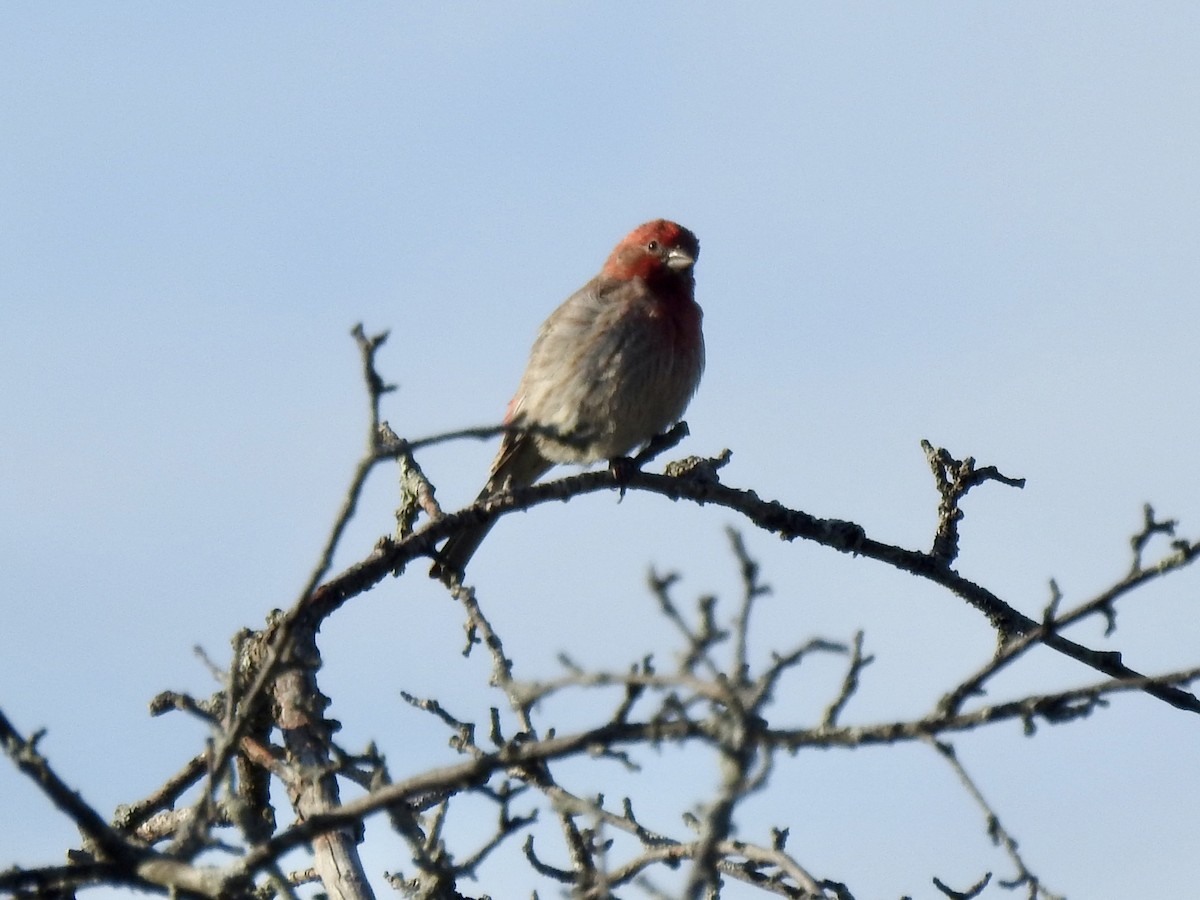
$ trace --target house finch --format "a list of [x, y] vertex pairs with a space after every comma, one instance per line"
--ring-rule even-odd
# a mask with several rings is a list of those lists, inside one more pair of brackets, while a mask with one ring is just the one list
[[[479, 501], [510, 488], [531, 485], [555, 463], [583, 464], [622, 457], [678, 422], [697, 387], [704, 364], [701, 310], [695, 301], [693, 267], [700, 249], [696, 236], [686, 228], [666, 220], [654, 220], [635, 229], [617, 245], [598, 275], [567, 299], [541, 326], [516, 393], [507, 409], [505, 424], [528, 430], [506, 432]], [[466, 529], [451, 537], [442, 549], [431, 574], [448, 582], [451, 574], [460, 574], [492, 525], [492, 521]]]

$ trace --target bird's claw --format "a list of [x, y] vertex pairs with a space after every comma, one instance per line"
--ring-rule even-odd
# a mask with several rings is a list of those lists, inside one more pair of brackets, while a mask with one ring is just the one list
[[627, 456], [610, 458], [609, 465], [609, 470], [619, 489], [619, 497], [623, 498], [627, 487], [633, 476], [639, 471], [640, 467], [637, 461]]

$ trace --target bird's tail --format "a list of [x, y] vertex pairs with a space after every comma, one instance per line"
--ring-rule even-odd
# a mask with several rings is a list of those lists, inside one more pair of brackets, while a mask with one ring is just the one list
[[438, 579], [449, 586], [454, 578], [461, 579], [464, 573], [465, 567], [495, 523], [494, 519], [481, 524], [471, 526], [451, 536], [439, 552], [430, 572], [430, 576]]
[[[551, 467], [551, 463], [542, 456], [535, 443], [528, 435], [521, 435], [501, 449], [488, 483], [476, 500], [476, 504], [500, 492], [532, 484]], [[450, 585], [454, 578], [462, 579], [467, 564], [495, 523], [495, 518], [482, 523], [468, 526], [451, 536], [438, 553], [429, 575]]]

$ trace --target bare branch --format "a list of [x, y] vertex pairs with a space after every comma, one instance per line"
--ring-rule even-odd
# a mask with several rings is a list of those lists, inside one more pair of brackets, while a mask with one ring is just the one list
[[[549, 810], [554, 818], [535, 837], [544, 855], [550, 827], [561, 831], [563, 864], [539, 858], [531, 830], [524, 844], [530, 869], [567, 886], [579, 900], [607, 900], [627, 884], [649, 886], [652, 867], [686, 867], [683, 897], [714, 900], [728, 879], [788, 898], [854, 900], [846, 884], [814, 878], [786, 849], [788, 828], [772, 827], [766, 847], [738, 840], [734, 819], [746, 798], [772, 781], [787, 752], [926, 741], [955, 768], [1017, 872], [1003, 887], [1026, 889], [1031, 900], [1056, 900], [1033, 875], [946, 740], [954, 734], [1011, 721], [1032, 736], [1040, 726], [1073, 722], [1101, 711], [1121, 692], [1142, 691], [1184, 710], [1200, 712], [1200, 701], [1190, 691], [1200, 667], [1148, 677], [1125, 666], [1118, 653], [1098, 651], [1065, 638], [1064, 629], [1088, 616], [1103, 616], [1111, 635], [1119, 601], [1151, 580], [1189, 565], [1200, 555], [1200, 544], [1175, 539], [1175, 521], [1159, 521], [1147, 504], [1127, 576], [1066, 613], [1057, 584], [1039, 621], [956, 572], [962, 497], [985, 480], [1020, 487], [1025, 483], [922, 442], [939, 494], [937, 534], [928, 553], [874, 541], [857, 523], [817, 517], [720, 482], [731, 452], [667, 462], [659, 475], [642, 469], [688, 434], [682, 421], [631, 459], [615, 459], [609, 468], [492, 495], [445, 515], [414, 454], [444, 440], [512, 432], [513, 426], [465, 430], [407, 442], [381, 420], [381, 399], [392, 387], [377, 372], [376, 355], [388, 335], [370, 336], [355, 326], [370, 410], [367, 444], [309, 581], [289, 610], [272, 614], [263, 630], [238, 632], [228, 672], [201, 656], [222, 686], [207, 700], [167, 690], [154, 699], [152, 711], [185, 710], [211, 727], [210, 745], [146, 799], [118, 810], [110, 826], [53, 772], [46, 760], [0, 716], [0, 739], [15, 762], [84, 833], [85, 847], [69, 856], [76, 865], [0, 873], [0, 890], [66, 892], [93, 882], [224, 900], [292, 899], [295, 885], [318, 879], [330, 897], [369, 900], [373, 895], [357, 851], [369, 817], [382, 811], [410, 852], [415, 874], [386, 877], [413, 897], [465, 900], [460, 887], [503, 845], [516, 853], [516, 838]], [[923, 717], [852, 726], [839, 724], [871, 658], [860, 630], [849, 647], [817, 636], [798, 641], [789, 652], [752, 644], [758, 599], [770, 592], [739, 531], [727, 529], [743, 585], [732, 615], [711, 595], [700, 595], [683, 609], [674, 597], [677, 575], [649, 575], [661, 612], [683, 638], [679, 663], [660, 673], [647, 655], [619, 671], [594, 671], [560, 652], [561, 676], [522, 678], [472, 587], [452, 579], [451, 594], [462, 606], [467, 656], [478, 646], [490, 656], [489, 684], [503, 694], [515, 722], [494, 697], [460, 719], [435, 696], [402, 698], [448, 727], [454, 763], [394, 780], [375, 746], [355, 757], [338, 748], [316, 676], [322, 663], [317, 638], [322, 624], [344, 604], [417, 561], [457, 531], [521, 510], [602, 490], [636, 490], [734, 511], [760, 530], [874, 560], [944, 588], [985, 615], [999, 638], [996, 656], [950, 691]], [[684, 840], [640, 823], [627, 796], [619, 811], [563, 787], [585, 759], [610, 760], [638, 773], [644, 750], [668, 743], [714, 754], [719, 766], [719, 782], [683, 816]], [[394, 536], [381, 537], [369, 556], [331, 578], [329, 567], [374, 466], [396, 459], [401, 491]], [[992, 677], [1041, 644], [1107, 676], [1081, 688], [1043, 692], [983, 705]], [[771, 705], [781, 680], [813, 653], [849, 653], [848, 667], [818, 723], [790, 723]], [[542, 720], [549, 698], [568, 703], [600, 687], [613, 699], [596, 724], [565, 734]], [[495, 814], [466, 853], [451, 842], [464, 809], [478, 828], [480, 804]], [[271, 788], [284, 787], [296, 815], [290, 825], [276, 832]], [[284, 855], [304, 846], [313, 854], [313, 868], [289, 875], [282, 868]], [[933, 878], [935, 888], [947, 897], [976, 898], [991, 884], [991, 874], [961, 891]], [[362, 786], [365, 796], [343, 803], [340, 779]], [[1146, 558], [1159, 534], [1171, 542], [1155, 563]], [[566, 443], [583, 438], [549, 432]]]
[[958, 554], [958, 524], [964, 516], [959, 506], [962, 498], [974, 487], [986, 481], [993, 480], [1013, 487], [1024, 488], [1024, 478], [1010, 478], [1003, 475], [992, 465], [976, 470], [975, 461], [971, 456], [957, 461], [945, 449], [935, 448], [926, 440], [922, 440], [921, 445], [935, 477], [935, 482], [939, 495], [938, 524], [930, 556], [948, 565]]
[[835, 726], [846, 705], [857, 690], [859, 683], [859, 677], [863, 669], [874, 661], [874, 656], [863, 656], [863, 649], [864, 633], [860, 630], [854, 636], [851, 652], [851, 658], [839, 694], [831, 704], [826, 709], [822, 719], [822, 728], [831, 728]]
[[[1020, 854], [1017, 842], [1001, 823], [1000, 818], [984, 797], [978, 786], [965, 769], [951, 744], [932, 740], [927, 741], [951, 767], [958, 776], [963, 786], [985, 815], [989, 836], [995, 844], [1002, 847], [1017, 871], [1015, 878], [1000, 882], [1003, 886], [1010, 889], [1021, 886], [1028, 886], [1030, 900], [1066, 900], [1063, 896], [1049, 891], [1029, 869]], [[990, 876], [964, 894], [947, 893], [947, 896], [972, 898], [978, 896], [989, 880]]]
[[935, 876], [932, 880], [934, 885], [941, 893], [953, 900], [973, 900], [981, 895], [991, 881], [992, 875], [989, 871], [977, 882], [962, 892], [949, 887]]
[[[610, 472], [597, 470], [500, 494], [431, 523], [402, 541], [382, 541], [373, 554], [321, 587], [306, 602], [305, 615], [323, 617], [354, 596], [372, 587], [386, 575], [402, 571], [412, 559], [431, 554], [436, 544], [460, 528], [500, 515], [577, 495], [621, 487], [723, 507], [738, 512], [761, 529], [789, 539], [801, 538], [844, 552], [869, 557], [946, 588], [984, 613], [1005, 638], [1037, 632], [1037, 639], [1050, 648], [1114, 678], [1133, 679], [1142, 675], [1122, 663], [1119, 654], [1091, 650], [1054, 632], [1045, 632], [1038, 623], [984, 588], [964, 578], [934, 556], [868, 539], [861, 526], [838, 520], [819, 519], [772, 501], [762, 501], [756, 494], [708, 481], [696, 481], [637, 471], [622, 486]], [[1200, 713], [1200, 701], [1194, 695], [1148, 681], [1145, 690], [1152, 695], [1180, 709]], [[1200, 545], [1190, 545], [1175, 568], [1192, 563], [1200, 552]]]
[[207, 753], [202, 753], [195, 756], [182, 767], [179, 772], [172, 776], [159, 788], [146, 798], [135, 803], [118, 807], [114, 815], [113, 827], [124, 832], [132, 831], [148, 820], [154, 813], [171, 807], [187, 789], [200, 780], [207, 771]]
[[726, 533], [740, 568], [743, 584], [743, 593], [734, 627], [734, 660], [731, 674], [738, 684], [748, 683], [748, 647], [750, 618], [754, 602], [757, 598], [771, 592], [770, 586], [759, 582], [759, 564], [750, 557], [741, 534], [735, 529], [727, 526]]
[[[1147, 546], [1155, 535], [1161, 534], [1173, 539], [1178, 522], [1174, 520], [1157, 521], [1153, 507], [1148, 503], [1143, 506], [1143, 529], [1131, 538], [1131, 545], [1133, 552], [1133, 559], [1131, 567], [1131, 574], [1140, 573], [1144, 567], [1144, 553]], [[1177, 550], [1181, 548], [1178, 542], [1172, 542], [1172, 546]], [[1188, 546], [1184, 542], [1183, 547]]]
[[36, 747], [44, 732], [37, 732], [29, 739], [24, 738], [0, 710], [0, 745], [19, 770], [30, 779], [55, 806], [76, 824], [86, 839], [104, 859], [127, 865], [134, 865], [145, 856], [143, 850], [130, 843], [104, 820], [78, 793], [64, 782]]

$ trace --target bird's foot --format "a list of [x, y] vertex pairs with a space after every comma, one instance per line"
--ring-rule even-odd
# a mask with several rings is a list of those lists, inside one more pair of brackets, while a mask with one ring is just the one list
[[613, 458], [609, 460], [609, 470], [614, 479], [623, 487], [628, 484], [634, 474], [640, 469], [640, 465], [635, 459], [624, 456]]

